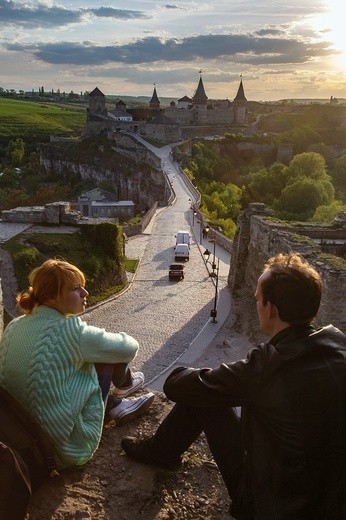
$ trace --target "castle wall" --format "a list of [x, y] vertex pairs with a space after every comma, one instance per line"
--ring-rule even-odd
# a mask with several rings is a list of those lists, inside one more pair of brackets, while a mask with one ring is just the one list
[[116, 120], [106, 116], [102, 117], [92, 117], [88, 117], [84, 128], [82, 133], [82, 137], [87, 137], [95, 135], [104, 135], [110, 132], [123, 131], [135, 133], [145, 133], [145, 121], [122, 121]]
[[149, 123], [146, 124], [145, 135], [149, 138], [156, 139], [162, 142], [168, 143], [176, 141], [179, 139], [179, 125], [159, 124]]
[[205, 122], [212, 125], [217, 124], [217, 125], [224, 124], [233, 124], [235, 121], [233, 108], [223, 109], [213, 108], [215, 109], [208, 109], [206, 113], [206, 117]]
[[80, 212], [72, 210], [69, 202], [55, 202], [44, 205], [46, 206], [19, 207], [8, 210], [3, 210], [1, 213], [1, 218], [3, 222], [24, 223], [59, 225], [76, 225], [81, 217]]
[[235, 144], [239, 152], [247, 151], [251, 151], [253, 153], [257, 153], [261, 154], [266, 153], [272, 153], [276, 146], [272, 143], [265, 143], [245, 142], [239, 142]]
[[194, 114], [193, 109], [172, 108], [170, 107], [164, 110], [164, 115], [177, 122], [178, 124], [183, 125], [187, 125], [191, 124], [194, 120]]
[[[314, 265], [322, 277], [324, 288], [321, 307], [316, 319], [318, 325], [333, 323], [346, 333], [345, 297], [346, 291], [346, 269], [337, 266], [336, 262], [328, 262], [320, 256], [321, 250], [320, 246], [304, 234], [304, 229], [299, 227], [299, 234], [284, 224], [276, 223], [268, 219], [270, 212], [263, 204], [250, 204], [240, 216], [237, 223], [237, 231], [234, 239], [228, 283], [232, 291], [236, 291], [245, 286], [254, 294], [258, 279], [265, 263], [270, 257], [280, 253], [298, 252]], [[345, 240], [346, 240], [346, 230], [340, 230]], [[324, 229], [324, 237], [328, 231]]]
[[181, 125], [190, 125], [194, 124], [203, 125], [212, 125], [233, 124], [236, 122], [245, 122], [245, 112], [243, 117], [237, 118], [240, 120], [235, 121], [235, 110], [233, 106], [226, 108], [223, 107], [207, 108], [204, 104], [190, 109], [184, 109], [173, 107], [165, 108], [164, 114]]

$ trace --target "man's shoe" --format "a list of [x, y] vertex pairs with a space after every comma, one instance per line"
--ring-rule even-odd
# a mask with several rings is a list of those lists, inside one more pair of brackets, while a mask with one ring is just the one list
[[152, 447], [152, 437], [149, 437], [141, 439], [137, 439], [133, 437], [127, 436], [122, 439], [121, 445], [125, 453], [132, 459], [138, 462], [159, 467], [170, 470], [176, 470], [180, 468], [182, 464], [181, 456], [175, 459], [168, 460], [160, 458], [156, 456]]
[[126, 423], [138, 417], [144, 413], [150, 406], [155, 398], [155, 394], [150, 392], [135, 398], [126, 399], [122, 399], [121, 402], [110, 410], [109, 410], [108, 414], [111, 418], [115, 419], [117, 425], [121, 425]]
[[143, 373], [138, 371], [139, 372], [133, 372], [132, 375], [132, 380], [131, 385], [127, 386], [123, 388], [119, 388], [114, 385], [112, 385], [110, 392], [115, 397], [126, 397], [135, 392], [143, 387], [144, 381], [144, 375]]

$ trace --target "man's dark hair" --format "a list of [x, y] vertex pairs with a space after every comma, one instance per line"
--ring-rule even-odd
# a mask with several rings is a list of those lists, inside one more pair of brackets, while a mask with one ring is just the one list
[[270, 273], [270, 276], [263, 278], [262, 285], [263, 305], [269, 301], [277, 307], [280, 319], [292, 325], [303, 323], [310, 323], [317, 313], [320, 305], [322, 293], [322, 282], [319, 273], [298, 253], [285, 254], [279, 254], [273, 257], [265, 264], [264, 271]]

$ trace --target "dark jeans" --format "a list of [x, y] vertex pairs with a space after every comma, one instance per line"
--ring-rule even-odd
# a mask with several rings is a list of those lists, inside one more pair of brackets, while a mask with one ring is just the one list
[[107, 402], [107, 409], [112, 408], [121, 402], [121, 398], [116, 398], [110, 395], [109, 394], [110, 386], [112, 382], [117, 388], [123, 388], [131, 385], [132, 380], [131, 371], [126, 363], [108, 364], [95, 363], [95, 368], [98, 376], [99, 384], [102, 393], [102, 397], [105, 403]]
[[176, 404], [157, 429], [152, 441], [152, 447], [156, 455], [164, 460], [173, 462], [177, 459], [186, 451], [202, 432], [205, 433], [210, 450], [219, 469], [232, 501], [238, 491], [242, 472], [243, 455], [241, 447], [240, 420], [235, 408], [231, 407], [214, 408], [190, 407]]

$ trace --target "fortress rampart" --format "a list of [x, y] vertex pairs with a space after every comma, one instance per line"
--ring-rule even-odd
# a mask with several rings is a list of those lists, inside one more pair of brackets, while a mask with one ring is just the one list
[[[295, 227], [283, 222], [276, 222], [272, 219], [270, 210], [263, 204], [255, 203], [249, 205], [245, 211], [238, 218], [236, 235], [233, 244], [228, 282], [231, 290], [235, 292], [245, 286], [254, 294], [258, 278], [262, 271], [263, 265], [271, 256], [280, 253], [298, 252], [314, 265], [321, 275], [324, 286], [324, 290], [321, 307], [316, 320], [317, 325], [323, 325], [332, 323], [346, 333], [345, 295], [346, 291], [346, 270], [342, 265], [342, 260], [322, 253], [323, 243], [328, 238], [346, 243], [346, 229], [312, 228], [307, 226]], [[318, 243], [322, 232], [323, 236], [322, 245]]]
[[53, 203], [49, 203], [44, 206], [19, 207], [8, 210], [3, 210], [1, 213], [1, 218], [4, 222], [27, 223], [55, 225], [76, 225], [79, 221], [81, 215], [79, 211], [72, 210], [70, 202], [55, 202]]

